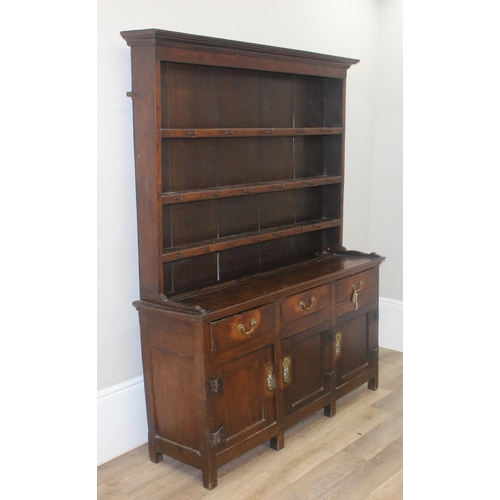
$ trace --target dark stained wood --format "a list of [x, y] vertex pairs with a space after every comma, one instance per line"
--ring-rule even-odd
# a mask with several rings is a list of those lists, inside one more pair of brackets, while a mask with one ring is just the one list
[[[259, 183], [229, 186], [225, 188], [215, 188], [199, 190], [198, 189], [171, 193], [163, 193], [162, 198], [163, 204], [167, 205], [212, 199], [241, 196], [245, 196], [257, 194], [278, 192], [288, 190], [293, 190], [315, 186], [319, 186], [342, 183], [342, 178], [339, 176], [329, 177], [323, 176], [318, 177], [310, 177], [301, 179], [287, 180], [282, 180], [278, 182], [263, 182]], [[278, 161], [275, 165], [281, 165]], [[287, 179], [287, 177], [282, 178]]]
[[159, 82], [159, 64], [155, 57], [155, 51], [154, 46], [138, 46], [131, 49], [132, 69], [132, 86], [134, 90], [133, 107], [135, 164], [137, 203], [138, 246], [140, 265], [140, 280], [141, 298], [148, 298], [152, 300], [160, 294], [164, 293], [161, 257], [157, 249], [162, 247], [162, 226], [160, 221], [158, 200], [156, 195], [158, 188], [158, 171], [157, 167], [161, 162], [161, 149], [157, 146], [158, 140], [159, 116], [155, 116], [154, 112], [161, 97], [158, 90]]
[[343, 115], [344, 117], [344, 102], [343, 98], [344, 92], [344, 79], [339, 79], [323, 78], [323, 92], [325, 96], [324, 119], [325, 117], [324, 126], [340, 127], [344, 127]]
[[[213, 235], [214, 229], [214, 219], [210, 218], [212, 211], [206, 213], [200, 212], [200, 218], [197, 223], [201, 233], [206, 235], [211, 234], [213, 238], [177, 246], [163, 253], [163, 261], [168, 262], [185, 259], [191, 257], [217, 252], [240, 246], [252, 245], [261, 242], [268, 242], [271, 240], [282, 239], [299, 234], [322, 230], [336, 226], [340, 224], [339, 219], [320, 219], [277, 227], [275, 226], [270, 229], [243, 233], [237, 235], [217, 238]], [[186, 240], [192, 239], [197, 233], [191, 228], [186, 228], [179, 224], [174, 233], [178, 237], [173, 241]], [[203, 222], [209, 224], [204, 227]], [[281, 267], [277, 265], [271, 268]], [[290, 242], [283, 242], [287, 244]]]
[[297, 136], [312, 136], [339, 135], [343, 133], [343, 127], [308, 127], [286, 128], [277, 127], [267, 128], [237, 128], [239, 127], [217, 128], [190, 127], [192, 128], [162, 128], [161, 133], [161, 138], [188, 138], [192, 139], [211, 138], [264, 137]]
[[[330, 332], [330, 321], [310, 328], [283, 340], [283, 359], [282, 363], [283, 377], [285, 370], [285, 363], [289, 363], [288, 370], [288, 383], [284, 378], [285, 418], [290, 415], [311, 405], [314, 401], [318, 400], [331, 393], [333, 380], [328, 374], [333, 373], [333, 361], [331, 355], [331, 342], [325, 340], [325, 332]], [[315, 413], [317, 409], [313, 407]]]
[[194, 64], [201, 60], [203, 64], [231, 67], [244, 67], [260, 69], [272, 66], [272, 71], [291, 73], [316, 75], [331, 72], [331, 78], [345, 78], [347, 68], [360, 61], [355, 59], [257, 44], [188, 34], [156, 29], [145, 29], [120, 32], [129, 46], [156, 46], [161, 60], [180, 60], [184, 62], [189, 61]]
[[212, 128], [217, 128], [216, 83], [215, 69], [211, 67], [186, 64], [166, 63], [166, 70], [162, 75], [162, 84], [165, 88], [164, 97], [168, 103], [162, 117], [162, 122], [169, 128], [189, 128], [193, 127]]
[[373, 269], [362, 273], [358, 273], [344, 279], [336, 281], [336, 296], [337, 304], [346, 301], [351, 300], [353, 295], [354, 289], [356, 289], [358, 297], [360, 297], [366, 293], [378, 289], [378, 273], [376, 269]]
[[[176, 205], [171, 207], [172, 228], [172, 244], [174, 248], [180, 246], [187, 245], [201, 241], [217, 238], [218, 234], [217, 221], [217, 212], [218, 206], [216, 201], [200, 201], [195, 203]], [[193, 222], [189, 224], [185, 223], [186, 219]]]
[[330, 136], [325, 135], [323, 138], [322, 150], [323, 158], [323, 165], [324, 175], [329, 176], [343, 176], [343, 165], [344, 160], [343, 156], [344, 148], [344, 135]]
[[[378, 300], [378, 286], [377, 288], [362, 294], [358, 298], [358, 309], [370, 303]], [[357, 309], [354, 303], [349, 299], [349, 300], [336, 304], [337, 315], [340, 316], [347, 313]]]
[[294, 76], [289, 74], [269, 73], [258, 72], [258, 127], [281, 128], [290, 128], [294, 126], [293, 119], [294, 83]]
[[147, 320], [147, 328], [149, 333], [148, 344], [149, 348], [173, 352], [186, 357], [193, 357], [195, 353], [195, 339], [191, 322], [187, 318], [179, 317], [171, 317], [168, 326], [165, 323], [165, 316], [158, 312], [149, 314]]
[[162, 212], [162, 244], [164, 249], [172, 247], [172, 219], [171, 214], [172, 210], [170, 206], [164, 206]]
[[244, 197], [240, 198], [229, 198], [218, 200], [219, 218], [219, 237], [223, 238], [228, 236], [239, 235], [252, 232], [259, 230], [259, 203], [257, 197]]
[[339, 388], [364, 376], [371, 374], [371, 377], [378, 378], [378, 343], [377, 338], [378, 324], [378, 320], [374, 318], [374, 311], [378, 311], [378, 303], [371, 303], [357, 310], [346, 313], [337, 319], [337, 332], [341, 333], [340, 348], [340, 354], [336, 356], [336, 367], [337, 387]]
[[[358, 60], [150, 29], [121, 33], [132, 49], [132, 88], [139, 247], [140, 299], [133, 303], [139, 312], [148, 424], [149, 456], [154, 463], [162, 460], [164, 454], [201, 469], [205, 489], [217, 487], [217, 468], [266, 441], [277, 451], [286, 446], [286, 430], [321, 409], [328, 418], [334, 415], [338, 398], [365, 383], [374, 391], [378, 385], [378, 268], [384, 257], [346, 250], [342, 246], [343, 215], [346, 70]], [[352, 284], [364, 283], [354, 303]]]
[[294, 125], [297, 127], [317, 127], [326, 126], [325, 119], [325, 101], [323, 85], [323, 79], [318, 77], [304, 76], [296, 75], [294, 81], [294, 98], [295, 118]]
[[221, 282], [225, 282], [236, 279], [257, 274], [260, 270], [260, 246], [258, 245], [252, 245], [230, 249], [219, 253], [219, 278]]
[[270, 136], [259, 139], [259, 180], [261, 184], [267, 182], [278, 181], [277, 183], [273, 182], [270, 186], [283, 186], [277, 189], [294, 189], [301, 186], [299, 184], [294, 184], [294, 182], [298, 183], [306, 181], [313, 182], [320, 179], [296, 179], [292, 181], [294, 177], [293, 162], [293, 137], [273, 137]]
[[224, 285], [213, 287], [207, 287], [201, 290], [180, 295], [175, 298], [180, 301], [194, 312], [201, 310], [208, 312], [220, 311], [222, 315], [247, 303], [248, 307], [263, 300], [270, 299], [281, 296], [285, 296], [308, 289], [326, 282], [330, 282], [353, 274], [353, 272], [376, 267], [384, 259], [379, 256], [369, 255], [352, 256], [339, 254], [334, 256], [327, 256], [314, 259], [272, 272], [259, 274]]
[[265, 348], [229, 362], [222, 367], [215, 369], [214, 378], [222, 376], [223, 382], [223, 390], [214, 395], [215, 415], [215, 428], [219, 429], [224, 425], [224, 441], [215, 445], [219, 453], [273, 425], [277, 426], [276, 415], [275, 388], [269, 389], [266, 383], [266, 372], [268, 368], [274, 369], [271, 347]]
[[[152, 390], [154, 394], [157, 418], [157, 431], [159, 436], [174, 443], [178, 443], [188, 448], [197, 450], [199, 446], [198, 426], [196, 420], [191, 417], [196, 411], [196, 397], [192, 390], [195, 378], [195, 366], [192, 358], [167, 350], [151, 348], [151, 360], [153, 376]], [[182, 373], [183, 377], [173, 378], [169, 375], [172, 371]]]
[[[217, 352], [226, 349], [229, 347], [242, 343], [276, 329], [277, 322], [273, 303], [267, 305], [254, 309], [247, 310], [243, 313], [212, 323], [212, 351]], [[239, 325], [243, 326], [243, 330], [239, 329]]]
[[[280, 227], [281, 226], [293, 225], [298, 228], [294, 223], [296, 222], [294, 214], [295, 195], [295, 191], [286, 190], [288, 191], [265, 194], [261, 194], [259, 197], [260, 213], [260, 229], [263, 230]], [[316, 217], [316, 219], [320, 219], [322, 217]], [[309, 221], [313, 220], [315, 218], [311, 218]]]
[[323, 216], [327, 218], [341, 219], [342, 210], [341, 199], [341, 184], [335, 185], [325, 185], [322, 189], [321, 196], [324, 202], [324, 211]]
[[293, 295], [281, 301], [281, 313], [282, 323], [286, 323], [292, 321], [302, 318], [307, 315], [313, 314], [320, 310], [330, 306], [330, 285], [323, 285], [321, 286], [306, 290]]
[[185, 191], [190, 192], [191, 190], [206, 189], [216, 185], [217, 179], [217, 143], [212, 140], [199, 140], [194, 142], [186, 140], [181, 139], [177, 140], [162, 140], [163, 160], [163, 179], [162, 192], [179, 191]]
[[340, 170], [333, 165], [340, 166], [340, 155], [334, 156], [336, 136], [327, 137], [318, 135], [316, 136], [312, 135], [303, 137], [297, 136], [294, 140], [294, 168], [295, 176], [299, 178], [306, 177], [315, 177], [323, 175], [333, 169], [335, 173]]
[[258, 138], [245, 139], [239, 138], [234, 138], [230, 140], [223, 140], [217, 141], [217, 186], [225, 186], [254, 183], [258, 182]]
[[[297, 262], [305, 261], [309, 261], [325, 253], [324, 237], [326, 230], [316, 232], [312, 233], [300, 234], [294, 237], [295, 243], [295, 256]], [[337, 227], [340, 223], [338, 225], [332, 226], [332, 228]]]
[[185, 259], [173, 263], [172, 278], [172, 282], [175, 283], [175, 289], [176, 293], [181, 293], [195, 288], [217, 283], [217, 254], [207, 254]]
[[325, 208], [325, 201], [323, 196], [324, 190], [320, 187], [315, 188], [309, 188], [295, 191], [295, 219], [297, 223], [324, 218]]
[[[275, 232], [270, 234], [277, 234], [278, 238], [275, 238], [271, 241], [266, 241], [261, 244], [261, 270], [266, 271], [275, 269], [280, 266], [292, 264], [296, 261], [296, 252], [295, 241], [293, 237], [286, 238], [282, 238], [283, 234], [283, 230], [277, 233]], [[294, 228], [291, 228], [286, 231], [293, 235]]]
[[240, 70], [229, 68], [216, 68], [217, 108], [217, 128], [254, 128], [259, 126], [258, 119], [258, 75], [256, 71]]

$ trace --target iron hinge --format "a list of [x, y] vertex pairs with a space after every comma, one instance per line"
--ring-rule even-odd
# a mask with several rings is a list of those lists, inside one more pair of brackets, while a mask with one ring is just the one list
[[335, 370], [331, 371], [333, 372], [325, 373], [325, 375], [326, 381], [332, 383], [335, 379]]
[[334, 336], [334, 329], [332, 328], [333, 329], [323, 331], [323, 345], [326, 345], [333, 342]]
[[215, 394], [224, 392], [223, 391], [223, 373], [221, 373], [216, 379], [208, 381], [207, 384], [207, 396], [210, 397]]
[[378, 347], [376, 347], [372, 349], [369, 349], [368, 354], [368, 359], [369, 361], [377, 357], [378, 355], [378, 351], [379, 351]]
[[218, 430], [209, 436], [209, 445], [210, 449], [212, 449], [219, 445], [219, 444], [224, 443], [227, 441], [226, 436], [226, 432], [225, 427], [223, 424]]

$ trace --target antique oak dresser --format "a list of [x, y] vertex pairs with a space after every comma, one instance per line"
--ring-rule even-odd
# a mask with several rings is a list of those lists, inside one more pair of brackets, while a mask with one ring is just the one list
[[160, 462], [165, 454], [202, 470], [203, 485], [210, 490], [217, 485], [217, 468], [268, 440], [276, 451], [284, 447], [287, 429], [322, 409], [327, 417], [334, 417], [337, 399], [365, 383], [374, 391], [378, 384], [378, 296], [380, 255], [345, 250], [342, 244], [343, 218], [346, 71], [356, 60], [320, 54], [151, 29], [121, 32], [131, 49], [133, 111], [140, 280], [140, 300], [133, 303], [139, 312], [151, 461]]

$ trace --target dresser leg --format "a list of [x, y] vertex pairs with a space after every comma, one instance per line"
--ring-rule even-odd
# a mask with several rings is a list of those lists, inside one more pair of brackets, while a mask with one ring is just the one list
[[163, 454], [155, 451], [151, 445], [150, 443], [149, 446], [149, 454], [150, 460], [154, 463], [158, 463], [162, 461], [163, 459]]
[[281, 432], [276, 436], [272, 438], [271, 437], [270, 444], [271, 448], [277, 451], [278, 451], [284, 448], [284, 434], [285, 433]]
[[372, 390], [374, 391], [378, 389], [379, 379], [378, 375], [372, 379], [368, 381], [368, 389]]
[[336, 400], [329, 405], [324, 407], [324, 414], [325, 416], [330, 418], [334, 416], [336, 413]]
[[205, 464], [202, 468], [202, 473], [203, 485], [206, 489], [211, 490], [217, 486], [217, 469], [215, 464]]

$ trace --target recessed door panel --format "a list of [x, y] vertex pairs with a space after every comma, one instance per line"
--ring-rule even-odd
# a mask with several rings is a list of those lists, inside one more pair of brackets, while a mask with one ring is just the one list
[[216, 377], [221, 377], [221, 388], [214, 396], [215, 400], [215, 433], [222, 428], [223, 439], [218, 444], [217, 451], [220, 452], [257, 433], [271, 425], [276, 421], [276, 387], [273, 354], [273, 348], [270, 346], [244, 356], [219, 367]]
[[366, 371], [370, 369], [370, 363], [374, 357], [378, 345], [378, 338], [377, 305], [372, 303], [360, 308], [356, 311], [352, 311], [337, 318], [337, 331], [335, 339], [335, 348], [337, 383], [337, 388], [357, 377], [361, 375]]
[[326, 322], [285, 339], [282, 344], [283, 348], [282, 371], [285, 405], [285, 417], [290, 415], [331, 392], [332, 388], [331, 374], [332, 370], [332, 357], [331, 353], [332, 335], [329, 322]]

